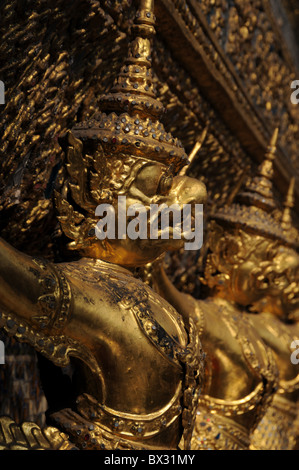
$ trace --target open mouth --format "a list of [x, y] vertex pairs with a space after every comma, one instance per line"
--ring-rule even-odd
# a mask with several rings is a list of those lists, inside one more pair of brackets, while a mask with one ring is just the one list
[[171, 209], [169, 212], [166, 219], [164, 219], [165, 215], [163, 215], [160, 211], [155, 222], [157, 230], [157, 235], [159, 239], [164, 235], [164, 240], [169, 234], [169, 238], [182, 239], [186, 239], [190, 240], [192, 234], [195, 234], [196, 224], [195, 209], [192, 205], [190, 212], [186, 215], [181, 206], [179, 211], [174, 213]]

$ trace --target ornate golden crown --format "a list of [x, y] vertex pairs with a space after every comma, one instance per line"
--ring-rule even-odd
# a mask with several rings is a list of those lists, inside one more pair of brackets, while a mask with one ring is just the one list
[[284, 205], [285, 207], [281, 220], [275, 217], [273, 213], [278, 208], [276, 204], [273, 192], [273, 184], [272, 180], [274, 171], [273, 166], [277, 148], [278, 129], [275, 130], [267, 150], [264, 162], [259, 166], [257, 174], [253, 179], [247, 181], [244, 188], [237, 194], [235, 202], [220, 209], [212, 215], [212, 218], [224, 224], [233, 225], [240, 228], [281, 242], [291, 247], [298, 248], [299, 244], [298, 232], [292, 224], [291, 210], [294, 205], [294, 180], [291, 181], [287, 197]]
[[151, 54], [151, 44], [152, 38], [155, 33], [155, 17], [153, 11], [153, 0], [141, 0], [131, 31], [131, 38], [128, 54], [110, 92], [100, 97], [99, 102], [100, 111], [91, 120], [77, 124], [72, 130], [73, 135], [84, 143], [93, 142], [99, 142], [107, 155], [119, 154], [132, 155], [150, 160], [159, 161], [167, 165], [171, 165], [175, 173], [179, 172], [183, 166], [188, 163], [188, 158], [179, 140], [175, 139], [171, 134], [166, 132], [163, 125], [159, 119], [165, 110], [161, 102], [157, 99], [154, 84], [154, 78], [151, 66], [152, 59]]
[[62, 229], [67, 236], [75, 241], [69, 244], [69, 248], [74, 249], [90, 246], [95, 240], [94, 227], [97, 221], [94, 210], [101, 201], [111, 202], [117, 193], [119, 194], [127, 178], [132, 180], [140, 167], [151, 161], [162, 162], [167, 168], [165, 174], [180, 173], [185, 165], [189, 162], [181, 143], [165, 130], [159, 119], [164, 111], [162, 103], [157, 99], [151, 63], [152, 39], [155, 32], [155, 21], [153, 0], [139, 0], [139, 7], [131, 31], [131, 38], [127, 56], [110, 92], [99, 98], [99, 112], [90, 120], [76, 124], [60, 142], [67, 154], [66, 166], [69, 176], [61, 194], [56, 193], [56, 204]]

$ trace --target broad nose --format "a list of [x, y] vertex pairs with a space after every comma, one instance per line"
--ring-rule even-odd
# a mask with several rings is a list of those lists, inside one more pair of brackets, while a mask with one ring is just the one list
[[185, 204], [191, 203], [196, 204], [204, 204], [207, 199], [207, 193], [206, 186], [201, 182], [194, 178], [189, 177], [185, 176], [176, 176], [173, 181], [172, 192], [176, 194], [177, 202]]

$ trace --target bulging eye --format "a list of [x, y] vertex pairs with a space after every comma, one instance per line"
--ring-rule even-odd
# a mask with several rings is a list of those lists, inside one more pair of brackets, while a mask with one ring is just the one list
[[158, 190], [159, 194], [166, 195], [168, 194], [172, 186], [173, 182], [173, 175], [169, 174], [164, 174], [161, 178], [158, 186]]

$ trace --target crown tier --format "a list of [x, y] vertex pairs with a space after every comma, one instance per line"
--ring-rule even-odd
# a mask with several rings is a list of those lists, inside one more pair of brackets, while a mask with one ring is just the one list
[[83, 141], [99, 142], [107, 155], [116, 155], [127, 154], [146, 159], [160, 162], [166, 165], [172, 165], [173, 171], [178, 173], [189, 161], [181, 143], [170, 134], [166, 132], [159, 118], [164, 112], [163, 104], [157, 99], [153, 73], [151, 67], [152, 38], [155, 33], [155, 17], [153, 11], [153, 0], [140, 0], [139, 5], [131, 31], [131, 38], [128, 50], [128, 54], [110, 92], [100, 96], [99, 105], [100, 112], [95, 115], [93, 120], [77, 124], [72, 130], [73, 135]]

